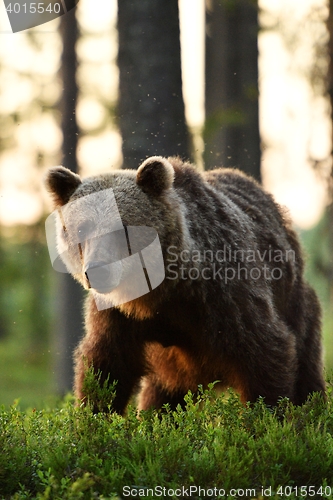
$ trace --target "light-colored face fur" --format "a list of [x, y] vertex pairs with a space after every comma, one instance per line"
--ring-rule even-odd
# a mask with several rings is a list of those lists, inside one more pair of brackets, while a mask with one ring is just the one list
[[[153, 157], [145, 161], [136, 172], [131, 170], [123, 170], [82, 180], [75, 174], [62, 167], [51, 169], [45, 182], [54, 199], [57, 212], [57, 250], [70, 273], [86, 288], [93, 288], [95, 293], [107, 295], [115, 289], [123, 278], [125, 271], [120, 261], [128, 256], [128, 236], [123, 226], [147, 226], [156, 230], [162, 247], [170, 244], [170, 234], [177, 234], [178, 217], [173, 205], [178, 204], [172, 186], [174, 175], [173, 167], [165, 158]], [[105, 280], [106, 267], [102, 267], [111, 263], [112, 275]]]
[[[121, 266], [119, 261], [128, 256], [126, 237], [112, 189], [104, 189], [104, 190], [77, 198], [58, 208], [57, 215], [57, 250], [68, 270], [72, 274], [87, 288], [97, 288], [100, 293], [106, 293], [118, 286], [121, 276]], [[113, 275], [106, 279], [105, 273], [107, 269], [96, 270], [113, 263]], [[96, 286], [89, 280], [88, 275], [93, 268]]]

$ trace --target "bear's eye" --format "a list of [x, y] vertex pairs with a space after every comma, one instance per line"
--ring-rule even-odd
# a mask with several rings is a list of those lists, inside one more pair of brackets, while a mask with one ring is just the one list
[[88, 238], [93, 232], [95, 228], [95, 223], [91, 220], [87, 220], [83, 222], [78, 226], [78, 236], [81, 238], [88, 239]]

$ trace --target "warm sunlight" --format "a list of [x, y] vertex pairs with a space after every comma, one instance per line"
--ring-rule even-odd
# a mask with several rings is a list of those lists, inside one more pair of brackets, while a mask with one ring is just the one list
[[[311, 64], [315, 66], [316, 60], [314, 42], [328, 37], [323, 21], [328, 15], [327, 2], [323, 0], [286, 0], [282, 1], [260, 0], [262, 22], [267, 29], [273, 22], [285, 26], [278, 31], [273, 29], [263, 30], [259, 38], [260, 62], [260, 122], [263, 145], [262, 164], [262, 175], [265, 186], [275, 197], [278, 202], [288, 207], [296, 224], [303, 228], [308, 228], [317, 223], [327, 202], [326, 191], [326, 180], [329, 174], [331, 163], [330, 159], [331, 145], [331, 125], [329, 101], [317, 94], [311, 85]], [[322, 164], [320, 171], [315, 172], [312, 165], [315, 161]], [[304, 26], [302, 34], [299, 25]], [[306, 31], [307, 26], [311, 32]]]
[[[328, 102], [311, 88], [307, 74], [314, 56], [312, 37], [297, 33], [305, 19], [318, 17], [319, 35], [314, 34], [314, 38], [325, 35], [323, 24], [327, 10], [327, 2], [323, 0], [260, 0], [261, 20], [266, 29], [261, 32], [259, 40], [260, 58], [260, 119], [263, 149], [262, 164], [263, 180], [267, 189], [273, 193], [279, 203], [287, 205], [297, 226], [308, 228], [319, 220], [327, 200], [325, 183], [312, 167], [313, 161], [322, 163], [321, 176], [326, 176], [331, 164], [327, 160], [331, 150], [331, 126]], [[1, 87], [0, 104], [2, 113], [14, 116], [17, 109], [24, 109], [29, 103], [36, 102], [23, 123], [12, 123], [16, 146], [4, 128], [0, 133], [8, 144], [0, 155], [0, 222], [6, 225], [35, 223], [43, 213], [45, 201], [41, 185], [41, 176], [46, 169], [60, 161], [61, 132], [58, 125], [60, 119], [38, 106], [40, 95], [52, 106], [60, 96], [60, 87], [56, 76], [60, 61], [60, 39], [56, 31], [58, 20], [30, 30], [36, 37], [38, 48], [27, 42], [26, 33], [11, 34], [4, 7], [1, 2], [0, 13], [1, 44], [0, 49], [1, 73]], [[80, 96], [77, 113], [79, 126], [84, 133], [79, 142], [78, 159], [83, 176], [121, 166], [121, 140], [118, 130], [99, 101], [98, 96], [111, 107], [117, 99], [118, 72], [116, 64], [117, 43], [116, 24], [116, 2], [80, 0], [77, 10], [81, 30], [86, 36], [78, 42]], [[180, 0], [180, 11], [184, 96], [187, 121], [196, 134], [204, 123], [204, 0]], [[49, 159], [41, 167], [37, 165], [37, 155]], [[273, 18], [283, 25], [282, 31], [274, 28]], [[92, 133], [99, 123], [104, 123], [104, 130]], [[288, 44], [295, 43], [295, 36], [299, 45], [292, 50], [288, 50]], [[34, 72], [38, 86], [28, 75]]]

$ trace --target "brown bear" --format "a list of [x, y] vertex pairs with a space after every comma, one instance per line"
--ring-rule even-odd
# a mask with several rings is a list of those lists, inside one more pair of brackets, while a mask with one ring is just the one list
[[[187, 390], [196, 391], [199, 384], [204, 386], [215, 381], [223, 388], [231, 387], [238, 391], [243, 402], [253, 402], [261, 395], [268, 405], [275, 405], [280, 397], [288, 397], [294, 404], [302, 404], [311, 392], [318, 391], [324, 395], [325, 387], [323, 376], [320, 307], [315, 292], [303, 279], [303, 261], [299, 243], [287, 214], [253, 179], [234, 169], [218, 169], [202, 173], [178, 158], [155, 157], [146, 159], [137, 171], [121, 170], [83, 180], [64, 167], [53, 168], [48, 172], [46, 184], [53, 198], [58, 215], [57, 248], [70, 273], [90, 291], [85, 308], [86, 334], [75, 351], [75, 396], [84, 400], [83, 385], [87, 363], [102, 374], [99, 383], [117, 381], [113, 410], [123, 414], [131, 395], [138, 391], [138, 409], [159, 408], [168, 402], [172, 408], [183, 403]], [[117, 294], [128, 259], [136, 257], [149, 283], [149, 265], [146, 257], [142, 258], [148, 240], [142, 241], [131, 251], [127, 228], [150, 228], [157, 235], [156, 262], [160, 251], [164, 265], [162, 278], [137, 296]], [[109, 236], [118, 232], [123, 234], [125, 251], [118, 252], [120, 238], [110, 241]], [[96, 228], [102, 219], [103, 227], [99, 234], [89, 232], [89, 228]], [[95, 286], [91, 279], [90, 270], [100, 273]], [[134, 272], [127, 291], [139, 281]], [[113, 225], [107, 237], [105, 228], [111, 220]], [[70, 232], [73, 244], [63, 245]], [[109, 285], [101, 283], [106, 275]], [[84, 238], [77, 237], [81, 230]]]

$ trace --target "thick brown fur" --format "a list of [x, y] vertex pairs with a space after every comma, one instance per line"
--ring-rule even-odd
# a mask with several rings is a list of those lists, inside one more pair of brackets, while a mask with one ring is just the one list
[[[240, 394], [242, 401], [254, 402], [261, 395], [268, 404], [274, 405], [280, 397], [287, 397], [296, 404], [302, 404], [311, 392], [318, 391], [324, 395], [321, 337], [321, 314], [318, 299], [303, 277], [303, 261], [298, 240], [288, 216], [257, 183], [237, 170], [220, 169], [200, 174], [190, 165], [176, 158], [162, 159], [154, 157], [143, 164], [138, 172], [120, 171], [85, 180], [78, 184], [76, 177], [70, 183], [61, 169], [58, 175], [52, 170], [48, 184], [55, 200], [73, 200], [102, 189], [113, 188], [123, 225], [147, 225], [155, 228], [159, 235], [166, 269], [166, 278], [160, 286], [146, 295], [112, 309], [98, 311], [92, 296], [88, 297], [86, 305], [86, 334], [75, 352], [75, 394], [80, 399], [86, 396], [82, 389], [87, 361], [102, 372], [101, 383], [107, 378], [118, 381], [114, 410], [123, 414], [130, 397], [139, 388], [138, 409], [159, 408], [167, 402], [173, 407], [182, 402], [188, 390], [196, 391], [198, 385], [218, 381], [222, 387], [233, 387]], [[224, 249], [234, 252], [222, 259], [211, 261], [208, 256], [215, 256]], [[174, 182], [171, 175], [170, 165], [174, 172]], [[234, 279], [225, 279], [234, 273]]]

